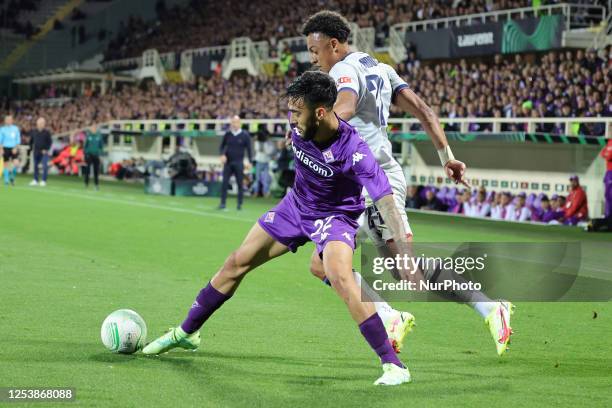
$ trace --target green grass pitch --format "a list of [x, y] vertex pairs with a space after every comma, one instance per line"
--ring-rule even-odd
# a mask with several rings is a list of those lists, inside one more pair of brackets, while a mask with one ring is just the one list
[[[203, 344], [197, 352], [177, 352], [154, 358], [110, 354], [100, 341], [100, 323], [113, 309], [132, 308], [146, 319], [150, 340], [181, 321], [198, 291], [216, 271], [230, 250], [237, 247], [257, 217], [274, 203], [266, 200], [248, 200], [241, 214], [232, 209], [236, 202], [229, 200], [229, 212], [216, 212], [217, 199], [158, 197], [144, 195], [140, 186], [105, 183], [100, 192], [86, 191], [79, 180], [53, 177], [46, 189], [28, 187], [22, 177], [15, 188], [0, 187], [0, 387], [76, 387], [78, 406], [152, 407], [161, 406], [227, 407], [232, 406], [349, 406], [353, 407], [504, 406], [612, 406], [612, 303], [519, 303], [512, 324], [516, 331], [509, 353], [498, 359], [494, 346], [481, 318], [466, 306], [447, 303], [395, 304], [417, 316], [417, 328], [408, 338], [402, 356], [413, 374], [413, 383], [396, 388], [376, 388], [370, 384], [380, 375], [380, 366], [339, 299], [307, 271], [312, 245], [268, 263], [248, 276], [235, 296], [207, 322], [202, 332]], [[418, 241], [542, 241], [593, 240], [612, 245], [612, 235], [590, 234], [572, 229], [517, 225], [410, 213], [411, 224]]]

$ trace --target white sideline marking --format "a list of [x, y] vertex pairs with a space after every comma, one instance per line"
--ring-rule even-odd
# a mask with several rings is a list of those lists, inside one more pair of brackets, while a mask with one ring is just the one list
[[[107, 202], [147, 208], [187, 214], [217, 218], [252, 223], [255, 221], [239, 217], [235, 217], [214, 212], [200, 211], [177, 207], [178, 203], [174, 202], [175, 206], [171, 207], [155, 204], [150, 204], [136, 201], [133, 195], [129, 201], [115, 198], [111, 198], [91, 195], [86, 195], [81, 193], [60, 191], [47, 187], [43, 189], [36, 189], [25, 187], [16, 187], [24, 191], [49, 193], [64, 196], [73, 197], [97, 201]], [[107, 193], [104, 195], [112, 195]]]

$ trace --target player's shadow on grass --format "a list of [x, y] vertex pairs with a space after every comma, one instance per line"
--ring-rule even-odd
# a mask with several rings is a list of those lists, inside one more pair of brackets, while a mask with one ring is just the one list
[[[291, 384], [328, 386], [330, 381], [370, 381], [372, 377], [371, 370], [376, 372], [376, 365], [339, 362], [346, 359], [333, 360], [333, 365], [330, 359], [309, 360], [292, 358], [285, 356], [236, 354], [200, 352], [177, 352], [155, 357], [158, 363], [167, 364], [191, 375], [199, 375], [210, 380], [210, 376], [218, 379], [220, 373], [224, 371], [227, 373], [227, 378], [261, 376], [275, 379], [275, 381]], [[341, 370], [361, 370], [365, 373], [361, 375], [352, 371], [350, 375], [320, 375], [312, 374], [312, 369], [305, 374], [299, 374], [291, 373], [274, 365], [283, 365], [309, 367], [327, 372], [335, 367]], [[200, 359], [208, 359], [207, 363]]]
[[324, 375], [319, 375], [311, 369], [295, 368], [300, 373], [290, 372], [266, 361], [259, 365], [244, 361], [243, 365], [234, 360], [223, 359], [214, 357], [207, 360], [188, 358], [196, 354], [182, 353], [171, 353], [158, 357], [154, 368], [165, 371], [168, 376], [177, 375], [192, 384], [210, 401], [214, 401], [215, 405], [226, 406], [244, 406], [246, 401], [252, 402], [246, 406], [262, 406], [261, 401], [266, 401], [275, 407], [284, 397], [278, 393], [278, 386], [283, 384], [293, 393], [300, 394], [319, 393], [329, 389], [331, 384], [343, 384], [342, 388], [355, 389], [354, 384], [370, 382], [372, 375], [355, 375], [354, 371], [349, 375]]
[[192, 356], [196, 358], [212, 358], [226, 360], [232, 360], [245, 361], [255, 363], [268, 362], [272, 362], [276, 364], [280, 364], [294, 366], [309, 366], [313, 367], [328, 366], [340, 366], [343, 368], [366, 369], [371, 368], [373, 365], [366, 362], [360, 363], [351, 358], [341, 358], [337, 357], [331, 358], [312, 358], [306, 359], [293, 357], [289, 355], [252, 354], [234, 353], [226, 353], [211, 351], [201, 351], [192, 354], [186, 353], [182, 353], [187, 356]]

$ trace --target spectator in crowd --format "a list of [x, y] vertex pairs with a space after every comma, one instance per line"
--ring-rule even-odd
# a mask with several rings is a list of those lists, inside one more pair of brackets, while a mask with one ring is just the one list
[[606, 166], [607, 170], [604, 178], [605, 192], [605, 218], [612, 218], [612, 139], [609, 139], [607, 144], [604, 148], [601, 153], [601, 157], [606, 161]]
[[496, 203], [491, 209], [491, 218], [493, 219], [502, 220], [506, 219], [507, 214], [509, 209], [511, 198], [511, 194], [508, 192], [503, 192], [498, 195], [499, 199]]
[[421, 209], [433, 211], [446, 211], [447, 207], [441, 200], [436, 197], [435, 190], [432, 188], [427, 188], [425, 195], [426, 196], [425, 200], [420, 208]]
[[550, 200], [549, 200], [548, 196], [544, 194], [540, 200], [540, 204], [539, 208], [532, 208], [532, 212], [531, 219], [533, 221], [547, 223], [553, 219], [554, 212], [551, 206]]
[[418, 186], [414, 185], [410, 185], [407, 190], [406, 201], [405, 207], [408, 208], [413, 209], [417, 209], [421, 208], [422, 204], [422, 201], [419, 195], [419, 191]]
[[587, 220], [588, 216], [588, 206], [586, 194], [582, 187], [580, 186], [579, 179], [577, 175], [570, 176], [571, 189], [569, 195], [568, 193], [567, 202], [564, 208], [564, 223], [570, 225], [575, 225], [579, 222]]
[[450, 212], [454, 214], [464, 214], [465, 212], [464, 203], [465, 205], [464, 198], [465, 196], [463, 192], [459, 191], [457, 191], [455, 195], [455, 204], [451, 207], [449, 208], [449, 212]]
[[564, 213], [565, 197], [561, 196], [553, 195], [550, 201], [550, 210], [543, 213], [542, 216], [541, 221], [545, 223], [549, 223], [558, 224], [564, 218]]
[[286, 107], [280, 102], [279, 97], [290, 81], [290, 78], [240, 75], [235, 75], [229, 81], [217, 75], [207, 79], [201, 77], [193, 81], [179, 84], [168, 83], [158, 86], [152, 81], [145, 82], [139, 86], [125, 86], [110, 91], [103, 96], [92, 91], [90, 96], [84, 96], [66, 101], [59, 105], [51, 106], [44, 106], [32, 101], [14, 102], [12, 107], [16, 113], [15, 119], [21, 124], [25, 132], [35, 128], [34, 119], [39, 116], [45, 117], [50, 131], [55, 134], [67, 132], [88, 126], [92, 123], [101, 123], [113, 119], [191, 119], [195, 118], [218, 119], [229, 119], [233, 111], [246, 118], [277, 118], [285, 116]]
[[565, 208], [567, 199], [565, 196], [561, 195], [559, 195], [557, 199], [558, 205], [558, 210], [559, 212], [563, 212], [563, 216], [565, 213]]
[[523, 222], [525, 221], [529, 221], [531, 217], [531, 213], [530, 209], [526, 205], [526, 193], [522, 192], [517, 195], [516, 204], [508, 206], [506, 213], [506, 220], [511, 221], [519, 221]]
[[479, 189], [475, 203], [472, 204], [471, 209], [471, 215], [477, 217], [485, 217], [489, 216], [491, 210], [491, 206], [486, 200], [486, 190], [483, 188]]
[[287, 45], [285, 46], [282, 52], [280, 57], [280, 61], [278, 65], [281, 75], [286, 76], [289, 72], [289, 71], [295, 63], [295, 56], [291, 52]]
[[472, 201], [472, 194], [469, 188], [467, 188], [463, 191], [462, 195], [463, 209], [463, 214], [467, 216], [474, 216], [474, 207]]
[[451, 1], [447, 0], [410, 1], [404, 0], [336, 0], [325, 2], [318, 0], [305, 0], [298, 2], [255, 0], [229, 0], [222, 2], [195, 0], [183, 6], [157, 8], [157, 21], [144, 21], [141, 17], [130, 16], [126, 21], [122, 21], [116, 37], [109, 45], [106, 55], [107, 59], [140, 56], [145, 49], [154, 48], [161, 53], [169, 51], [181, 51], [186, 48], [196, 48], [229, 44], [234, 37], [249, 36], [253, 41], [268, 40], [274, 44], [276, 39], [299, 36], [299, 28], [307, 16], [321, 9], [322, 5], [331, 10], [337, 11], [361, 27], [374, 27], [376, 46], [384, 46], [391, 26], [400, 22], [424, 20], [485, 12], [518, 7], [529, 7], [531, 0], [504, 0], [500, 1], [472, 0]]
[[[408, 71], [403, 63], [396, 66], [399, 74], [408, 78], [414, 91], [429, 101], [433, 109], [439, 111], [441, 117], [533, 117], [609, 117], [612, 104], [612, 65], [606, 64], [591, 50], [586, 56], [580, 53], [551, 51], [541, 57], [532, 56], [528, 59], [517, 54], [512, 61], [504, 61], [501, 56], [496, 58], [492, 64], [482, 63], [469, 64], [464, 59], [457, 62], [438, 62]], [[547, 123], [537, 124], [535, 131], [558, 134], [575, 132], [589, 136], [603, 136], [605, 129], [603, 122], [567, 128], [562, 124]], [[502, 124], [501, 131], [526, 131], [526, 124]], [[468, 124], [471, 131], [492, 131], [492, 126], [476, 122]], [[403, 116], [403, 112], [391, 105], [391, 116]], [[458, 130], [456, 123], [446, 126], [447, 131]], [[608, 46], [605, 51], [608, 56], [612, 48]]]
[[[43, 117], [39, 117], [36, 122], [36, 129], [30, 132], [30, 135], [32, 139], [34, 164], [34, 178], [30, 184], [31, 186], [35, 186], [39, 185], [43, 187], [46, 186], [48, 171], [49, 152], [52, 144], [52, 140], [51, 133], [45, 128], [46, 122]], [[38, 169], [42, 165], [42, 181], [39, 176], [40, 170]]]
[[496, 213], [500, 210], [498, 208], [501, 204], [502, 193], [500, 192], [494, 192], [493, 195], [491, 202], [491, 209], [489, 215], [492, 219], [496, 217], [493, 217], [499, 215]]
[[[543, 56], [540, 61], [504, 61], [498, 64], [468, 64], [464, 59], [455, 64], [446, 62], [416, 68], [410, 74], [400, 65], [401, 74], [407, 76], [415, 91], [432, 102], [432, 108], [443, 117], [459, 118], [473, 116], [522, 117], [527, 106], [531, 117], [609, 116], [612, 103], [612, 67], [595, 58], [591, 63], [576, 53], [575, 59], [582, 58], [584, 65], [567, 59], [564, 53], [552, 51]], [[246, 118], [278, 118], [284, 116], [285, 110], [278, 98], [292, 78], [234, 75], [229, 81], [215, 74], [210, 79], [201, 77], [183, 84], [167, 83], [160, 86], [148, 81], [139, 87], [126, 85], [102, 95], [91, 90], [91, 95], [75, 98], [53, 107], [43, 106], [33, 101], [13, 102], [9, 108], [15, 111], [15, 118], [25, 132], [34, 128], [35, 117], [46, 117], [51, 133], [61, 133], [114, 119], [181, 119], [200, 118], [227, 119], [233, 111]], [[563, 124], [546, 123], [536, 125], [536, 131], [562, 133], [566, 131]], [[579, 126], [577, 131], [586, 135], [603, 135], [601, 126]], [[526, 130], [523, 124], [502, 124], [501, 131]], [[71, 95], [75, 90], [54, 89], [54, 93]], [[457, 123], [445, 126], [445, 131], [460, 130]], [[482, 124], [477, 125], [480, 131], [491, 131], [491, 126]], [[403, 115], [391, 105], [391, 113], [396, 116]], [[413, 130], [419, 130], [420, 126], [416, 125]]]
[[89, 186], [90, 172], [93, 168], [94, 180], [94, 185], [97, 192], [99, 188], [100, 156], [102, 155], [104, 146], [102, 134], [94, 124], [90, 129], [85, 132], [86, 136], [84, 147], [85, 161], [86, 161], [84, 171], [84, 180], [86, 188]]
[[238, 115], [234, 115], [231, 120], [230, 124], [230, 128], [224, 135], [220, 148], [220, 160], [223, 166], [223, 177], [221, 195], [221, 201], [218, 208], [222, 210], [226, 208], [227, 191], [229, 187], [229, 180], [232, 175], [235, 177], [238, 191], [237, 209], [241, 211], [243, 199], [244, 155], [246, 151], [249, 163], [253, 162], [250, 136], [247, 131], [241, 129], [241, 120]]

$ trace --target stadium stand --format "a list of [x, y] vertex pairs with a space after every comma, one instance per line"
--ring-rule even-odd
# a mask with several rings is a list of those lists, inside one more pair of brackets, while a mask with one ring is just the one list
[[[494, 61], [468, 64], [465, 60], [455, 63], [447, 62], [430, 66], [411, 59], [397, 66], [397, 70], [418, 93], [443, 117], [455, 118], [502, 117], [587, 117], [610, 116], [612, 111], [612, 65], [597, 56], [593, 51], [561, 52], [552, 51], [537, 59], [528, 60], [521, 55], [505, 58], [496, 55]], [[142, 119], [226, 118], [237, 111], [245, 118], [277, 118], [283, 116], [283, 108], [278, 101], [278, 97], [291, 77], [234, 76], [228, 81], [214, 74], [211, 78], [198, 77], [192, 82], [176, 84], [168, 83], [159, 86], [149, 82], [144, 87], [128, 86], [101, 96], [100, 89], [89, 89], [85, 95], [69, 99], [59, 106], [44, 106], [32, 101], [15, 102], [11, 108], [16, 112], [16, 118], [26, 130], [33, 127], [37, 116], [42, 115], [49, 118], [50, 127], [56, 134], [79, 128], [95, 122], [103, 122], [112, 118]], [[578, 133], [583, 135], [602, 136], [605, 130], [602, 123], [582, 126]], [[49, 97], [72, 96], [76, 91], [54, 87], [37, 90]], [[542, 124], [536, 131], [560, 134], [564, 128], [550, 124]], [[469, 125], [469, 131], [492, 131], [491, 126], [475, 122]], [[527, 130], [520, 125], [504, 125], [503, 131]], [[459, 130], [457, 126], [450, 124], [446, 130]], [[392, 110], [393, 117], [401, 117], [396, 110]], [[612, 47], [608, 46], [606, 54], [612, 53]]]
[[201, 77], [191, 83], [175, 84], [169, 83], [159, 86], [149, 82], [142, 87], [126, 86], [119, 90], [100, 95], [100, 89], [89, 89], [85, 95], [69, 100], [58, 106], [45, 106], [33, 101], [16, 102], [11, 107], [16, 119], [25, 131], [34, 128], [37, 116], [48, 117], [49, 128], [55, 133], [61, 133], [81, 128], [93, 123], [105, 122], [113, 118], [132, 119], [177, 119], [200, 118], [226, 118], [239, 111], [244, 118], [281, 118], [282, 112], [278, 97], [291, 78], [281, 77], [269, 78], [265, 77], [237, 76], [228, 81], [218, 76], [207, 79]]
[[[412, 56], [402, 64], [398, 64], [397, 69], [417, 93], [421, 95], [441, 117], [587, 117], [610, 116], [612, 111], [612, 65], [597, 55], [594, 50], [560, 52], [552, 51], [540, 57], [532, 56], [528, 58], [518, 53], [512, 59], [503, 59], [501, 55], [496, 55], [493, 62], [467, 63], [465, 59], [458, 62], [446, 62], [423, 66]], [[604, 127], [592, 125], [581, 130], [581, 134], [599, 136], [604, 135]], [[561, 129], [551, 124], [539, 126], [538, 131], [560, 133]], [[490, 125], [470, 124], [469, 131], [491, 131]], [[501, 130], [524, 130], [511, 125]], [[608, 46], [604, 55], [611, 56], [612, 47]], [[398, 110], [392, 107], [393, 116], [400, 117]], [[451, 125], [446, 130], [459, 130]]]
[[[277, 124], [285, 115], [285, 107], [279, 96], [294, 76], [308, 67], [308, 56], [299, 30], [305, 16], [321, 7], [320, 1], [308, 0], [297, 5], [280, 2], [272, 4], [258, 0], [247, 3], [228, 0], [224, 2], [192, 1], [170, 6], [160, 0], [148, 15], [115, 20], [114, 36], [105, 54], [104, 69], [133, 79], [116, 86], [114, 79], [80, 79], [73, 82], [30, 81], [29, 97], [21, 101], [3, 99], [0, 113], [12, 112], [26, 136], [39, 115], [47, 118], [49, 128], [68, 145], [82, 138], [80, 130], [94, 123], [107, 124], [114, 134], [109, 140], [120, 152], [114, 160], [127, 169], [165, 155], [181, 143], [174, 138], [187, 130], [197, 132], [187, 137], [199, 164], [211, 165], [209, 140], [202, 136], [214, 136], [222, 121], [237, 113], [251, 126], [262, 120], [277, 134]], [[494, 140], [497, 144], [515, 137], [518, 142], [529, 138], [535, 143], [588, 144], [594, 149], [604, 143], [600, 137], [610, 134], [609, 118], [612, 114], [612, 47], [606, 38], [598, 50], [557, 44], [544, 53], [528, 47], [523, 51], [429, 60], [420, 57], [407, 39], [401, 41], [405, 57], [395, 69], [439, 116], [451, 140]], [[393, 29], [407, 22], [423, 22], [419, 30], [434, 30], [432, 21], [449, 21], [460, 28], [496, 21], [497, 17], [514, 18], [508, 11], [523, 6], [527, 17], [538, 21], [538, 8], [552, 3], [545, 12], [567, 12], [566, 3], [521, 1], [417, 1], [337, 0], [324, 5], [341, 12], [362, 31], [375, 34], [364, 43], [358, 38], [351, 39], [351, 45], [391, 64], [400, 60], [391, 55]], [[417, 201], [440, 199], [429, 206], [462, 214], [479, 193], [453, 191], [441, 196], [439, 188], [447, 181], [432, 175], [431, 164], [423, 161], [410, 164], [407, 156], [402, 156], [413, 170], [411, 183], [433, 183]], [[558, 193], [564, 184], [561, 168], [533, 168], [533, 175], [517, 175], [508, 181], [498, 174], [489, 176], [484, 167], [474, 173], [476, 181], [493, 180], [512, 184], [510, 200], [519, 200], [521, 190], [529, 197], [547, 190], [536, 183], [554, 172], [550, 183]], [[405, 146], [424, 135], [418, 122], [391, 107], [390, 129], [396, 155], [405, 154]], [[248, 75], [236, 68], [225, 72], [237, 48], [232, 41], [246, 36], [246, 47], [259, 56], [258, 69]], [[570, 29], [605, 32], [603, 19], [594, 20], [579, 7], [566, 16]], [[593, 176], [598, 170], [589, 166], [591, 150], [571, 165], [577, 174], [588, 175], [590, 195], [598, 194], [593, 188]], [[79, 6], [68, 18], [86, 26], [96, 8]], [[79, 72], [41, 71], [40, 77], [73, 74], [78, 78]], [[153, 136], [145, 143], [132, 137], [139, 132]], [[588, 8], [607, 1], [586, 2], [573, 1]], [[119, 2], [110, 1], [104, 8], [110, 12]], [[417, 143], [414, 152], [429, 156]], [[262, 70], [261, 66], [271, 61], [273, 70]], [[466, 20], [477, 13], [484, 13], [482, 19]], [[70, 36], [66, 30], [60, 42], [65, 44]], [[538, 214], [539, 207], [531, 206], [529, 214]], [[145, 68], [157, 75], [142, 75]], [[223, 13], [229, 8], [236, 12]]]
[[34, 23], [28, 18], [28, 14], [36, 11], [40, 5], [41, 0], [23, 0], [21, 1], [11, 0], [0, 2], [0, 30], [8, 30], [15, 34], [30, 37], [35, 33], [37, 28]]
[[[175, 7], [168, 10], [159, 3], [157, 21], [151, 23], [134, 16], [126, 21], [106, 52], [105, 59], [109, 60], [140, 56], [145, 49], [154, 48], [161, 53], [169, 51], [178, 51], [188, 48], [195, 48], [228, 44], [234, 37], [249, 36], [253, 41], [268, 40], [274, 45], [279, 38], [298, 36], [300, 27], [307, 15], [320, 9], [322, 3], [317, 0], [308, 0], [297, 3], [291, 2], [272, 2], [261, 0], [245, 2], [238, 0], [229, 0], [224, 2], [200, 1], [191, 1], [187, 7]], [[396, 0], [389, 1], [373, 0], [336, 0], [324, 3], [326, 8], [341, 12], [350, 21], [356, 22], [360, 27], [375, 27], [377, 38], [388, 36], [390, 26], [399, 22], [424, 20], [531, 6], [531, 0], [504, 0], [500, 1], [476, 0], [446, 0], [424, 1]], [[541, 5], [557, 2], [542, 0]], [[229, 15], [224, 11], [232, 9], [232, 13]]]

